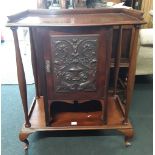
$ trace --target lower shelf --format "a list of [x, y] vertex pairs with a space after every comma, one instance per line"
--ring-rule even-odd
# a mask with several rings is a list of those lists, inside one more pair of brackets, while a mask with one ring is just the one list
[[123, 114], [118, 102], [117, 103], [115, 97], [111, 97], [109, 98], [108, 107], [108, 121], [107, 125], [103, 124], [103, 122], [101, 119], [101, 111], [89, 112], [63, 112], [59, 114], [57, 114], [53, 121], [51, 125], [51, 127], [47, 127], [45, 124], [44, 105], [42, 96], [38, 99], [37, 99], [32, 112], [30, 119], [31, 126], [30, 129], [47, 130], [74, 130], [87, 129], [85, 130], [94, 129], [106, 129], [127, 128], [132, 128], [132, 126], [130, 122], [126, 125], [123, 124]]
[[128, 124], [124, 124], [122, 123], [124, 118], [124, 109], [119, 100], [118, 96], [113, 96], [115, 97], [109, 97], [108, 102], [108, 114], [107, 119], [108, 117], [108, 123], [105, 125], [101, 119], [101, 111], [83, 112], [62, 112], [56, 115], [51, 125], [47, 127], [45, 124], [45, 115], [44, 108], [43, 97], [41, 97], [35, 101], [31, 107], [30, 114], [30, 118], [31, 128], [26, 128], [23, 124], [23, 126], [19, 135], [19, 139], [23, 142], [25, 143], [25, 149], [27, 149], [29, 144], [27, 139], [29, 135], [35, 132], [40, 131], [48, 131], [69, 130], [115, 130], [119, 132], [125, 136], [125, 145], [129, 147], [130, 143], [129, 141], [133, 136], [133, 128], [129, 120], [128, 119]]

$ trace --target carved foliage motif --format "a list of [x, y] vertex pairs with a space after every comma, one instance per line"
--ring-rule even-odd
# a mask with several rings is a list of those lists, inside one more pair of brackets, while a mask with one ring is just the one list
[[65, 35], [67, 36], [52, 36], [51, 38], [53, 49], [52, 51], [53, 63], [54, 80], [55, 86], [54, 85], [55, 92], [67, 92], [88, 91], [96, 91], [96, 81], [97, 59], [97, 49], [98, 35], [79, 35], [69, 36]]

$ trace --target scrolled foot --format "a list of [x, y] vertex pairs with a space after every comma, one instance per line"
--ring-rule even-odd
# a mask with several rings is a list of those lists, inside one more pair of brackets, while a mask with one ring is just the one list
[[27, 140], [28, 136], [32, 133], [30, 132], [20, 132], [19, 135], [19, 139], [24, 145], [24, 150], [27, 150], [29, 146], [29, 141]]
[[124, 135], [125, 145], [127, 147], [131, 146], [131, 142], [130, 141], [133, 137], [134, 133], [132, 128], [128, 129], [119, 129], [118, 131], [120, 132]]

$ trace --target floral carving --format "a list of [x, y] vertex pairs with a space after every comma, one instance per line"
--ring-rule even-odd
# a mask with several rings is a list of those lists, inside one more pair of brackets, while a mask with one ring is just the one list
[[96, 91], [96, 80], [97, 60], [97, 47], [98, 35], [79, 35], [69, 36], [65, 35], [67, 36], [53, 36], [51, 37], [52, 45], [54, 45], [54, 48], [52, 49], [53, 65], [54, 78], [55, 82], [54, 81], [55, 85], [54, 87], [56, 92], [60, 92], [85, 91]]

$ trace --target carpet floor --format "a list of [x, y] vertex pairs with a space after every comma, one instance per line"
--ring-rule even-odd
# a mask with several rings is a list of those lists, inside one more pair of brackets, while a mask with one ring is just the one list
[[[132, 146], [127, 148], [124, 145], [124, 140], [122, 136], [115, 134], [106, 133], [102, 131], [80, 131], [58, 132], [41, 132], [35, 133], [29, 136], [30, 145], [29, 149], [26, 154], [21, 143], [18, 139], [18, 134], [23, 123], [23, 114], [20, 96], [18, 88], [18, 85], [2, 85], [1, 88], [2, 95], [1, 106], [1, 133], [2, 131], [1, 140], [1, 154], [4, 155], [67, 155], [128, 155], [153, 155], [153, 92], [152, 79], [145, 77], [137, 77], [134, 91], [130, 113], [130, 118], [135, 130], [135, 135], [132, 142]], [[34, 94], [34, 85], [28, 85], [28, 98], [29, 104], [33, 98]]]

